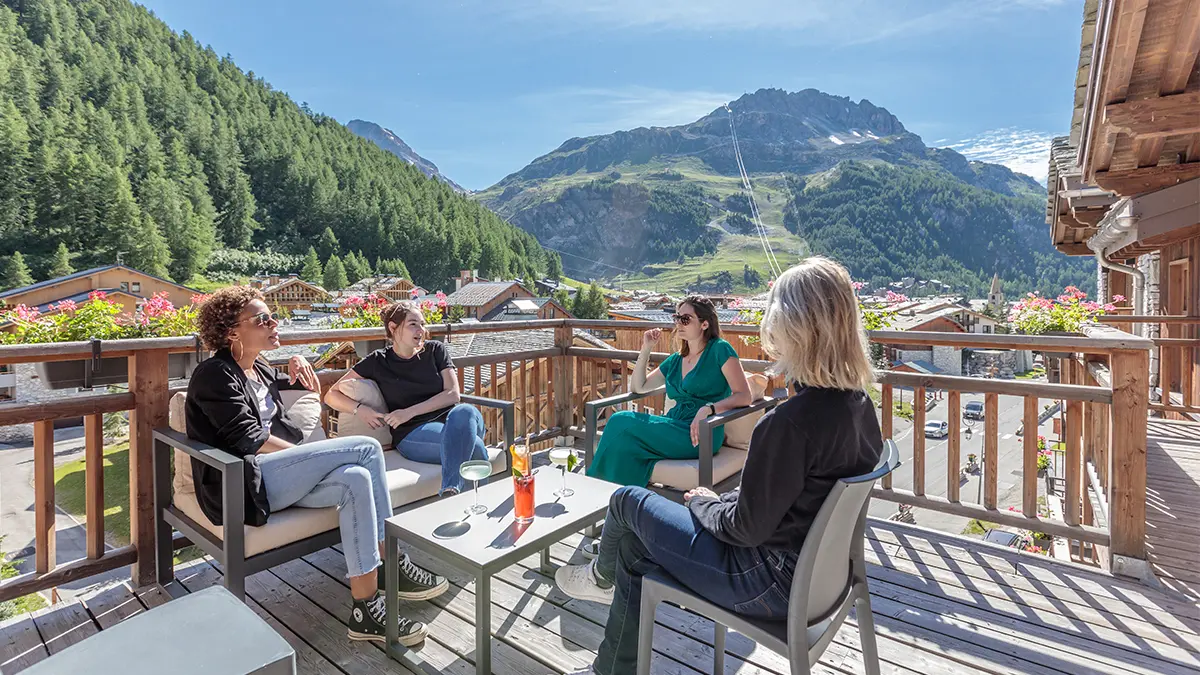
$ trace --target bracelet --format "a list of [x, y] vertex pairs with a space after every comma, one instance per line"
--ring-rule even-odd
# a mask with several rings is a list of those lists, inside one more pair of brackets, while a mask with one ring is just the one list
[[362, 404], [361, 403], [357, 403], [353, 411], [352, 410], [352, 415], [357, 415], [357, 413]]

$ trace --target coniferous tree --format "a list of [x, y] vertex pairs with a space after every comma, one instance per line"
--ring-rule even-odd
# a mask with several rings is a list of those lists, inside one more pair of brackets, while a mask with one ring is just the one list
[[347, 285], [351, 285], [368, 276], [365, 270], [365, 261], [361, 258], [353, 251], [352, 251], [345, 256], [343, 264], [347, 281]]
[[301, 278], [311, 283], [323, 283], [323, 269], [314, 247], [310, 246], [304, 260], [300, 275]]
[[6, 259], [0, 279], [0, 284], [5, 290], [27, 286], [33, 283], [33, 279], [20, 251], [15, 251]]
[[336, 255], [332, 255], [325, 263], [323, 273], [323, 287], [329, 291], [341, 290], [345, 288], [349, 285], [345, 268], [340, 259]]
[[561, 257], [555, 252], [548, 253], [548, 270], [547, 277], [556, 281], [561, 279], [563, 274]]
[[74, 269], [71, 263], [70, 252], [64, 242], [59, 242], [50, 264], [49, 273], [50, 278], [59, 278], [73, 273]]
[[340, 251], [339, 241], [331, 228], [326, 227], [322, 233], [319, 241], [317, 245], [317, 252], [320, 257], [324, 259], [328, 259], [332, 256], [338, 255]]

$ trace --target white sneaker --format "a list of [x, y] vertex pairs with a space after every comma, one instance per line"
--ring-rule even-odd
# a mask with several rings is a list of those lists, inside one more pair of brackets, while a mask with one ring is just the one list
[[571, 671], [565, 674], [568, 675], [596, 675], [596, 672], [593, 667], [590, 665], [584, 668]]
[[571, 598], [598, 602], [604, 604], [612, 604], [615, 590], [615, 586], [601, 588], [596, 582], [594, 573], [595, 559], [584, 565], [569, 565], [560, 567], [555, 574], [555, 579], [560, 591]]
[[592, 560], [598, 557], [599, 553], [599, 539], [595, 539], [581, 546], [580, 551], [582, 555], [585, 559]]

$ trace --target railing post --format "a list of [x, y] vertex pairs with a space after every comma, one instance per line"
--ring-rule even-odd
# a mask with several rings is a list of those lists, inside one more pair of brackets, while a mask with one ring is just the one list
[[555, 424], [565, 433], [573, 424], [574, 376], [571, 359], [566, 353], [573, 343], [573, 328], [565, 323], [555, 328], [555, 346], [562, 351], [562, 355], [553, 358], [553, 387], [555, 394]]
[[1140, 577], [1145, 571], [1128, 559], [1145, 560], [1146, 504], [1146, 468], [1149, 358], [1147, 350], [1114, 350], [1111, 355], [1111, 372], [1113, 396], [1110, 453], [1111, 462], [1108, 474], [1108, 493], [1112, 563], [1113, 572]]
[[54, 469], [54, 439], [53, 420], [40, 420], [34, 423], [34, 459], [35, 571], [39, 574], [45, 574], [56, 566], [56, 523]]
[[130, 425], [129, 471], [130, 525], [131, 542], [138, 556], [132, 567], [132, 582], [135, 587], [152, 584], [156, 581], [155, 556], [154, 464], [153, 459], [154, 447], [153, 428], [166, 426], [168, 414], [168, 353], [164, 350], [137, 351], [129, 360], [130, 369], [130, 390], [135, 396], [135, 406], [131, 414]]

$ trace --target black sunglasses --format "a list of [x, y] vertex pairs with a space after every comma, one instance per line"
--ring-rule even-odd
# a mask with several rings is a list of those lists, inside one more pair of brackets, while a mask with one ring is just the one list
[[694, 317], [688, 314], [682, 314], [674, 313], [671, 317], [674, 322], [682, 326], [686, 326], [689, 325]]

